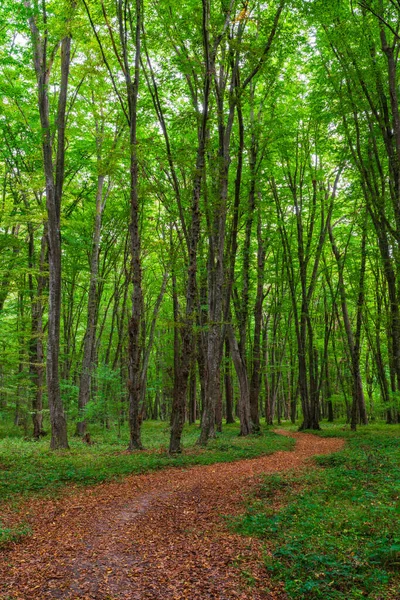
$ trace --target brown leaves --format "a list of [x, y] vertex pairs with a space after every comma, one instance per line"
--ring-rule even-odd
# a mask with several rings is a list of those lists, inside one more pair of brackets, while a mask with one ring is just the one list
[[[257, 475], [301, 467], [310, 456], [334, 451], [342, 446], [341, 440], [319, 438], [303, 434], [295, 434], [298, 441], [294, 452], [280, 452], [258, 459], [179, 470], [171, 469], [145, 475], [127, 477], [123, 482], [105, 484], [75, 492], [56, 501], [37, 500], [29, 504], [29, 520], [35, 534], [23, 542], [12, 546], [4, 553], [0, 569], [0, 598], [17, 600], [46, 599], [96, 600], [151, 599], [201, 600], [214, 599], [284, 599], [283, 589], [265, 592], [266, 588], [272, 589], [262, 559], [262, 549], [259, 541], [246, 539], [228, 531], [220, 515], [237, 513], [241, 509], [243, 496], [257, 482]], [[251, 588], [245, 579], [253, 581]]]

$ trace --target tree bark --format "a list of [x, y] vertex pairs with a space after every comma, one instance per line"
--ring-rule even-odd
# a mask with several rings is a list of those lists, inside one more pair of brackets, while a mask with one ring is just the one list
[[[43, 393], [45, 382], [44, 355], [43, 342], [43, 300], [42, 298], [46, 283], [45, 274], [44, 276], [47, 247], [46, 233], [47, 227], [45, 223], [43, 230], [39, 260], [39, 272], [37, 280], [36, 293], [34, 289], [32, 274], [29, 276], [30, 280], [31, 296], [31, 332], [30, 355], [30, 372], [31, 378], [34, 383], [34, 395], [32, 401], [32, 411], [33, 433], [34, 439], [39, 439], [44, 434], [43, 427]], [[33, 267], [34, 246], [33, 231], [29, 243], [31, 248], [30, 255]]]
[[97, 180], [96, 209], [93, 233], [92, 238], [92, 248], [90, 266], [90, 277], [88, 298], [86, 330], [85, 334], [78, 401], [78, 409], [81, 420], [77, 422], [76, 435], [82, 436], [85, 434], [87, 425], [84, 416], [85, 408], [90, 398], [90, 389], [93, 366], [93, 359], [96, 336], [98, 305], [98, 279], [99, 265], [100, 243], [103, 211], [105, 206], [105, 199], [103, 199], [103, 191], [105, 176], [99, 173]]
[[266, 251], [264, 242], [262, 238], [261, 225], [261, 218], [259, 214], [257, 230], [258, 245], [257, 262], [257, 289], [254, 316], [254, 332], [253, 349], [252, 372], [250, 387], [250, 413], [254, 431], [259, 431], [260, 427], [259, 412], [259, 396], [261, 384], [261, 339], [262, 317], [262, 309], [264, 298], [263, 285], [264, 287], [264, 274]]
[[233, 391], [231, 370], [230, 361], [231, 358], [230, 353], [230, 346], [228, 337], [226, 337], [225, 344], [225, 370], [224, 374], [225, 382], [225, 390], [226, 412], [226, 423], [231, 424], [235, 423], [235, 420], [233, 410]]
[[[66, 112], [67, 94], [70, 63], [71, 37], [70, 33], [61, 41], [61, 72], [56, 123], [57, 133], [57, 148], [54, 169], [53, 164], [53, 150], [48, 91], [52, 60], [47, 58], [47, 31], [41, 36], [35, 18], [32, 14], [29, 21], [34, 51], [34, 61], [37, 80], [38, 103], [42, 133], [43, 162], [46, 186], [47, 230], [49, 270], [49, 296], [47, 358], [47, 387], [51, 427], [51, 449], [68, 448], [67, 427], [60, 390], [59, 371], [60, 324], [61, 312], [61, 251], [60, 216], [64, 177]], [[46, 10], [45, 3], [42, 10]]]
[[339, 291], [341, 302], [343, 320], [351, 359], [352, 387], [353, 404], [351, 412], [351, 429], [355, 431], [357, 423], [357, 410], [359, 411], [361, 422], [366, 425], [368, 421], [366, 412], [365, 401], [360, 369], [360, 344], [361, 322], [361, 313], [363, 305], [363, 293], [365, 266], [365, 233], [363, 233], [362, 248], [362, 261], [360, 274], [358, 307], [357, 322], [358, 320], [356, 339], [355, 339], [352, 328], [348, 310], [343, 271], [344, 268], [343, 259], [336, 245], [331, 224], [329, 223], [328, 229], [333, 253], [335, 257], [338, 267], [339, 287]]
[[209, 23], [209, 8], [207, 0], [203, 0], [203, 10], [202, 33], [206, 71], [204, 77], [203, 110], [201, 123], [198, 134], [198, 144], [195, 175], [193, 186], [191, 214], [191, 222], [189, 236], [189, 260], [187, 276], [186, 303], [185, 319], [182, 329], [181, 355], [179, 361], [179, 369], [176, 375], [177, 379], [174, 383], [174, 395], [172, 411], [170, 443], [169, 452], [173, 454], [181, 452], [181, 437], [183, 428], [189, 377], [195, 351], [195, 343], [194, 326], [196, 322], [195, 310], [197, 305], [197, 250], [200, 233], [200, 200], [202, 180], [204, 174], [209, 100], [210, 92], [210, 74]]
[[236, 372], [238, 377], [240, 390], [238, 406], [238, 410], [240, 422], [240, 436], [247, 436], [253, 432], [250, 409], [250, 391], [246, 367], [241, 356], [238, 344], [233, 331], [233, 327], [230, 325], [227, 329], [232, 357]]

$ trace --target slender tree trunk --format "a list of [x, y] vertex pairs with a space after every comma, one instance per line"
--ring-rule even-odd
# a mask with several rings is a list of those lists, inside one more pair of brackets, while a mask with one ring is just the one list
[[[42, 38], [38, 29], [35, 16], [31, 16], [29, 22], [34, 48], [34, 59], [38, 90], [38, 103], [42, 133], [42, 144], [44, 171], [46, 184], [47, 230], [49, 270], [49, 299], [48, 322], [47, 359], [47, 387], [51, 427], [51, 449], [68, 448], [67, 428], [63, 405], [60, 392], [59, 369], [60, 328], [61, 308], [61, 248], [60, 221], [61, 203], [64, 179], [66, 109], [70, 60], [71, 36], [67, 35], [61, 42], [61, 73], [56, 124], [57, 130], [57, 149], [54, 169], [53, 164], [52, 129], [50, 123], [48, 90], [51, 65], [48, 61], [47, 52], [47, 31]], [[43, 11], [47, 10], [43, 3]]]
[[229, 154], [228, 147], [230, 136], [220, 132], [220, 144], [219, 197], [214, 217], [213, 230], [210, 241], [208, 272], [208, 318], [209, 322], [207, 340], [205, 399], [199, 443], [206, 444], [208, 439], [215, 437], [216, 406], [221, 394], [220, 375], [220, 366], [222, 361], [224, 336], [222, 323], [224, 294], [224, 255], [226, 220], [226, 207], [228, 188]]
[[149, 367], [151, 353], [153, 348], [157, 320], [159, 312], [164, 296], [168, 279], [168, 274], [164, 273], [160, 291], [156, 300], [153, 310], [150, 328], [148, 336], [147, 344], [145, 345], [143, 363], [141, 373], [141, 402], [142, 412], [144, 412], [145, 406], [146, 387], [148, 367]]
[[261, 384], [261, 373], [260, 369], [261, 361], [261, 339], [262, 317], [262, 308], [264, 297], [263, 287], [264, 281], [264, 272], [266, 251], [261, 232], [261, 219], [259, 215], [257, 231], [258, 242], [257, 269], [257, 289], [254, 316], [254, 333], [253, 350], [252, 373], [250, 388], [250, 404], [251, 420], [255, 431], [259, 431], [260, 427], [259, 412], [259, 396]]
[[192, 364], [190, 373], [189, 392], [189, 424], [195, 424], [197, 417], [197, 399], [196, 376], [196, 359], [192, 359]]
[[191, 213], [191, 223], [188, 242], [189, 258], [187, 280], [185, 320], [182, 330], [182, 349], [179, 364], [178, 380], [174, 384], [174, 396], [172, 414], [170, 445], [169, 449], [170, 453], [177, 453], [181, 451], [181, 438], [184, 421], [183, 416], [185, 411], [189, 376], [195, 348], [194, 326], [196, 322], [195, 310], [197, 305], [197, 251], [200, 234], [200, 199], [202, 182], [205, 166], [205, 155], [207, 134], [208, 111], [211, 81], [209, 46], [209, 8], [207, 0], [203, 0], [202, 23], [202, 33], [206, 71], [204, 75], [203, 109], [198, 137], [198, 144], [195, 175], [193, 189]]
[[[132, 266], [132, 280], [133, 288], [131, 313], [128, 326], [129, 339], [128, 350], [128, 380], [130, 440], [128, 450], [142, 450], [141, 431], [142, 418], [140, 409], [141, 393], [141, 361], [142, 355], [141, 336], [143, 309], [140, 221], [140, 212], [138, 190], [138, 152], [137, 127], [138, 123], [137, 108], [139, 88], [141, 49], [142, 14], [142, 0], [136, 0], [134, 18], [129, 13], [129, 25], [126, 21], [126, 17], [123, 13], [121, 4], [119, 5], [118, 16], [123, 57], [125, 79], [127, 92], [129, 115], [130, 139], [130, 243]], [[134, 31], [135, 52], [133, 80], [128, 57], [127, 36]]]
[[[39, 259], [39, 273], [37, 282], [36, 297], [33, 288], [33, 277], [31, 276], [32, 301], [31, 306], [32, 317], [31, 326], [30, 365], [30, 370], [31, 378], [34, 383], [34, 394], [32, 404], [33, 437], [38, 440], [43, 434], [43, 393], [45, 381], [43, 338], [43, 300], [42, 298], [45, 286], [45, 274], [44, 276], [47, 247], [46, 233], [47, 227], [45, 224], [43, 234], [41, 241], [41, 247]], [[32, 258], [33, 256], [33, 235], [32, 237]]]
[[[356, 430], [357, 420], [357, 410], [359, 411], [360, 417], [363, 424], [367, 424], [368, 420], [366, 412], [365, 401], [360, 370], [360, 353], [359, 349], [360, 339], [360, 329], [357, 329], [356, 340], [353, 333], [348, 310], [343, 271], [343, 259], [337, 247], [335, 242], [331, 225], [329, 223], [329, 235], [333, 252], [338, 266], [339, 288], [339, 292], [341, 300], [342, 314], [351, 360], [353, 405], [351, 412], [351, 426], [352, 430]], [[359, 291], [358, 311], [358, 328], [361, 328], [361, 312], [363, 304], [363, 292], [365, 265], [365, 235], [363, 235], [362, 261]]]
[[81, 419], [77, 424], [76, 431], [77, 435], [84, 436], [86, 429], [86, 421], [84, 417], [84, 411], [90, 397], [90, 389], [93, 366], [93, 356], [96, 337], [98, 294], [98, 280], [101, 228], [102, 226], [102, 216], [105, 204], [103, 200], [104, 175], [98, 175], [97, 183], [96, 206], [96, 211], [92, 241], [92, 245], [88, 299], [86, 331], [85, 335], [78, 401], [78, 408]]
[[225, 364], [224, 366], [225, 370], [224, 374], [225, 382], [225, 389], [226, 411], [226, 423], [229, 424], [235, 423], [235, 420], [233, 412], [233, 391], [231, 370], [230, 359], [230, 346], [228, 336], [225, 341]]
[[[220, 384], [220, 390], [219, 395], [217, 399], [216, 405], [215, 418], [216, 431], [219, 433], [223, 432], [222, 431], [223, 409], [223, 407], [222, 387]], [[219, 374], [220, 380], [221, 378], [221, 370]]]
[[240, 436], [246, 436], [251, 434], [253, 430], [251, 421], [250, 406], [250, 391], [246, 367], [242, 359], [236, 338], [235, 338], [232, 325], [227, 328], [227, 333], [229, 337], [230, 347], [233, 361], [239, 382], [240, 393], [239, 395], [238, 410], [240, 422]]
[[333, 404], [331, 398], [332, 394], [331, 390], [330, 377], [329, 363], [330, 362], [326, 361], [325, 366], [325, 370], [326, 384], [325, 382], [326, 388], [326, 398], [328, 413], [328, 422], [332, 422], [334, 421], [334, 417]]

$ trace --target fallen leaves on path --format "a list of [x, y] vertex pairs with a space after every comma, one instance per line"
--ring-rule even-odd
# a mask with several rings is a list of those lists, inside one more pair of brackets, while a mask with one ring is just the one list
[[239, 536], [228, 530], [221, 515], [236, 514], [243, 510], [243, 498], [256, 485], [259, 474], [300, 469], [312, 455], [334, 452], [343, 446], [343, 440], [321, 438], [307, 434], [289, 434], [296, 438], [295, 451], [281, 452], [255, 459], [183, 469], [168, 469], [151, 474], [129, 476], [121, 482], [108, 483], [81, 490], [56, 500], [36, 500], [30, 504], [27, 517], [33, 529], [33, 535], [19, 543], [11, 545], [3, 554], [0, 566], [0, 598], [10, 600], [45, 600], [49, 599], [76, 600], [231, 600], [283, 600], [286, 594], [280, 589], [272, 588], [262, 561], [260, 541]]

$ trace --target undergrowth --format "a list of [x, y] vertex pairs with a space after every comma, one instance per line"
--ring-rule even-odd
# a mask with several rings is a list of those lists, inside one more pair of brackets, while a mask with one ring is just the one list
[[355, 433], [335, 427], [323, 430], [320, 435], [348, 438], [346, 446], [341, 452], [316, 458], [316, 466], [303, 473], [266, 476], [250, 502], [244, 515], [234, 520], [234, 528], [245, 535], [262, 537], [266, 544], [266, 566], [272, 577], [285, 583], [285, 590], [289, 598], [300, 600], [326, 599], [331, 600], [353, 600], [366, 597], [377, 600], [398, 600], [400, 596], [400, 428], [396, 426], [385, 427], [372, 425]]
[[16, 526], [10, 527], [5, 526], [0, 520], [0, 547], [12, 542], [17, 542], [26, 535], [31, 534], [31, 527], [28, 525], [23, 523]]
[[260, 435], [250, 436], [246, 438], [238, 436], [239, 428], [238, 424], [224, 426], [223, 432], [205, 448], [201, 448], [196, 445], [199, 434], [198, 425], [185, 426], [183, 437], [184, 452], [174, 458], [168, 455], [169, 426], [164, 422], [148, 422], [143, 423], [143, 442], [146, 448], [143, 452], [127, 453], [128, 433], [126, 428], [119, 437], [116, 431], [90, 427], [94, 445], [88, 447], [78, 438], [70, 436], [70, 451], [49, 451], [49, 438], [36, 442], [14, 437], [5, 437], [0, 440], [0, 502], [9, 502], [17, 501], [33, 494], [52, 494], [56, 491], [72, 484], [89, 485], [135, 473], [141, 473], [171, 466], [184, 467], [192, 465], [204, 465], [219, 462], [228, 462], [268, 454], [277, 450], [290, 449], [294, 446], [293, 440], [275, 434], [267, 429]]

